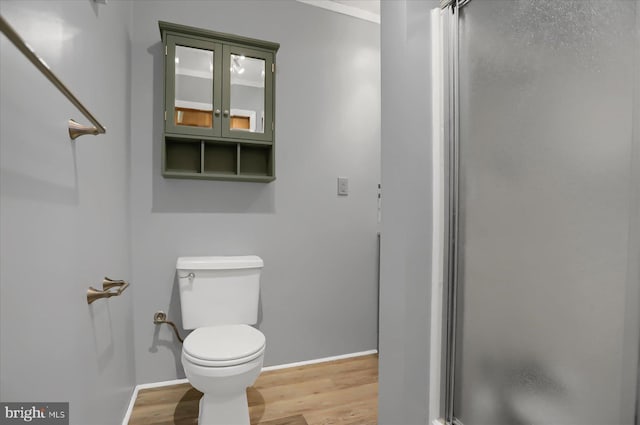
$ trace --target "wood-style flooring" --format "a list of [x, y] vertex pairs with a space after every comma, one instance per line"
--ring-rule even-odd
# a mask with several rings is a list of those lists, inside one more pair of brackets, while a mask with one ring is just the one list
[[[377, 354], [272, 371], [263, 372], [254, 385], [247, 390], [251, 425], [375, 425], [377, 421], [378, 361]], [[187, 384], [141, 390], [138, 394], [128, 425], [197, 425], [198, 405], [201, 393]]]

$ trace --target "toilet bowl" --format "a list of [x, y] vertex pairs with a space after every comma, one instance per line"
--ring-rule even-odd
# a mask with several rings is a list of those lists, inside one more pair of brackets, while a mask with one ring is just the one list
[[247, 325], [223, 325], [195, 329], [184, 341], [181, 359], [187, 378], [192, 386], [205, 394], [200, 401], [199, 425], [246, 425], [250, 424], [246, 394], [246, 388], [252, 385], [260, 373], [263, 363], [265, 344], [265, 337], [260, 331]]
[[262, 260], [255, 256], [238, 257], [180, 257], [177, 266], [184, 329], [194, 329], [184, 340], [181, 357], [181, 361], [187, 378], [192, 386], [203, 393], [199, 407], [198, 425], [250, 425], [246, 389], [255, 382], [262, 369], [266, 340], [261, 331], [249, 325], [257, 322], [260, 269], [264, 266]]

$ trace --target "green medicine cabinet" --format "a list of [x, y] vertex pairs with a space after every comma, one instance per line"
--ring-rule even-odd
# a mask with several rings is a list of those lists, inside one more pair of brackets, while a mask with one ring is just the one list
[[268, 182], [274, 180], [275, 116], [275, 56], [280, 44], [160, 21], [159, 26], [165, 49], [164, 129], [162, 155], [162, 173], [163, 177]]

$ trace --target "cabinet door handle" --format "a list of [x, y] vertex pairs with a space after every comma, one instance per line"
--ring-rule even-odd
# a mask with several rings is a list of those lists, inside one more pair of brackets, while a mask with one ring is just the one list
[[225, 117], [229, 117], [229, 110], [224, 110], [223, 115]]
[[214, 111], [214, 115], [217, 117], [219, 117], [221, 112], [220, 109], [217, 109]]

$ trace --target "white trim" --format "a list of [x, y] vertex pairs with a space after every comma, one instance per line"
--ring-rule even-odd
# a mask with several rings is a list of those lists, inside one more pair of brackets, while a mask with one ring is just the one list
[[340, 13], [375, 23], [380, 24], [380, 16], [374, 13], [350, 6], [328, 0], [297, 0], [298, 2]]
[[446, 425], [445, 423], [438, 419], [432, 422], [432, 425]]
[[193, 109], [204, 111], [212, 111], [213, 109], [213, 105], [209, 103], [197, 102], [181, 100], [176, 99], [175, 102], [175, 106], [178, 107], [184, 108]]
[[133, 390], [125, 415], [122, 421], [122, 425], [128, 425], [132, 413], [133, 407], [137, 398], [138, 392], [139, 390], [137, 385]]
[[[261, 372], [277, 370], [301, 366], [328, 362], [350, 358], [364, 356], [378, 353], [377, 349], [366, 351], [316, 359], [305, 361], [265, 367], [262, 368]], [[140, 390], [189, 383], [186, 378], [136, 385], [132, 393], [128, 407], [122, 422], [122, 425], [128, 425], [137, 396]]]
[[431, 294], [431, 323], [430, 352], [429, 413], [429, 419], [433, 421], [440, 416], [441, 383], [442, 339], [443, 286], [444, 266], [443, 261], [444, 253], [444, 147], [443, 72], [442, 19], [441, 10], [437, 8], [431, 10], [431, 53], [432, 67], [431, 71], [432, 93], [432, 182], [433, 211], [432, 234], [432, 271]]
[[123, 419], [122, 425], [128, 425], [132, 412], [137, 397], [140, 390], [161, 387], [181, 384], [188, 383], [188, 379], [184, 378], [182, 379], [178, 379], [167, 381], [143, 384], [136, 385], [132, 393], [127, 410]]
[[138, 390], [148, 389], [161, 387], [181, 384], [188, 383], [188, 379], [186, 378], [180, 378], [182, 379], [178, 379], [158, 382], [143, 384], [137, 385], [136, 388]]
[[323, 358], [280, 365], [266, 367], [262, 368], [262, 372], [270, 371], [288, 368], [303, 366], [308, 365], [328, 362], [350, 358], [364, 356], [378, 353], [377, 349], [347, 354], [330, 357]]

